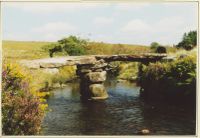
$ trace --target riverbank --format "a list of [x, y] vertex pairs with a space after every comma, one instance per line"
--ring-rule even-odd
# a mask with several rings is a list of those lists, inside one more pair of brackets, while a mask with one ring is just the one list
[[176, 58], [174, 61], [170, 62], [163, 62], [151, 63], [148, 65], [140, 65], [139, 68], [138, 78], [137, 82], [140, 87], [141, 85], [141, 97], [145, 99], [147, 101], [158, 101], [163, 102], [172, 103], [176, 105], [181, 104], [190, 105], [195, 108], [196, 102], [196, 69], [197, 51], [195, 48], [194, 50], [187, 52], [183, 52], [177, 53]]

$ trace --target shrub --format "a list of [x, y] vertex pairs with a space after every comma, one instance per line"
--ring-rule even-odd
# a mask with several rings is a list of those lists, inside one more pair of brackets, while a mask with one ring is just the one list
[[58, 43], [61, 47], [62, 45], [63, 50], [68, 54], [72, 56], [83, 55], [86, 53], [85, 48], [86, 44], [87, 46], [87, 41], [83, 39], [81, 39], [75, 36], [70, 36], [67, 38], [63, 38], [65, 39], [58, 40]]
[[147, 66], [143, 65], [139, 65], [138, 79], [138, 83], [141, 87], [141, 97], [152, 101], [157, 100], [163, 100], [172, 101], [176, 102], [177, 101], [181, 103], [185, 102], [186, 103], [193, 103], [195, 102], [196, 94], [196, 60], [194, 57], [188, 56], [181, 59], [179, 59], [170, 63], [152, 63]]
[[67, 83], [65, 82], [70, 81], [74, 79], [75, 79], [76, 75], [76, 67], [74, 66], [66, 66], [64, 67], [63, 67], [59, 69], [59, 73], [55, 74], [52, 78], [52, 82], [55, 83], [59, 83], [61, 87], [63, 85], [61, 84]]
[[[160, 44], [156, 42], [152, 42], [150, 46], [151, 51], [157, 53], [167, 53], [167, 48], [163, 46], [160, 45]], [[169, 49], [169, 48], [168, 47], [168, 49]]]
[[44, 106], [48, 106], [40, 103], [38, 96], [34, 95], [34, 89], [30, 85], [31, 78], [26, 76], [30, 76], [30, 74], [28, 74], [17, 65], [9, 64], [7, 64], [3, 66], [2, 77], [2, 130], [4, 135], [31, 135], [38, 134], [40, 130], [40, 127], [42, 119], [44, 115], [44, 110], [45, 110]]
[[45, 45], [42, 49], [46, 52], [48, 52], [50, 57], [53, 57], [54, 53], [56, 53], [60, 52], [60, 55], [67, 55], [74, 56], [85, 55], [86, 53], [86, 47], [88, 44], [87, 40], [79, 38], [79, 37], [74, 36], [70, 36], [66, 38], [64, 38], [62, 39], [57, 41], [56, 43], [52, 43], [48, 45]]
[[137, 63], [136, 63], [130, 62], [132, 63], [121, 63], [119, 66], [119, 72], [117, 78], [127, 80], [134, 81], [137, 75], [138, 68], [137, 67]]
[[160, 44], [156, 42], [152, 42], [150, 46], [150, 49], [155, 50]]
[[167, 53], [167, 52], [166, 48], [162, 46], [158, 46], [155, 51], [157, 53]]

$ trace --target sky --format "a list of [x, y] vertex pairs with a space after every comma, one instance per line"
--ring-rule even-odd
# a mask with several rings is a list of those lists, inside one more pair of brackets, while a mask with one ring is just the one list
[[33, 41], [56, 41], [70, 35], [75, 35], [81, 38], [90, 40], [91, 41], [95, 41], [111, 43], [117, 43], [149, 45], [152, 42], [158, 42], [164, 45], [171, 45], [176, 44], [181, 41], [183, 34], [192, 30], [197, 30], [198, 18], [198, 7], [197, 2], [170, 2], [148, 3], [144, 2], [140, 3], [132, 2], [109, 2], [111, 3], [103, 2], [72, 2], [74, 3], [64, 2], [60, 3], [56, 2], [3, 2], [2, 7], [2, 14], [3, 40]]

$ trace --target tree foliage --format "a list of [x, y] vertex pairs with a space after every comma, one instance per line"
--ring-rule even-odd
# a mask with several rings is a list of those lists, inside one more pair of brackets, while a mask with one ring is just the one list
[[167, 49], [163, 46], [158, 46], [155, 50], [156, 53], [167, 53]]
[[48, 45], [45, 49], [47, 49], [49, 53], [49, 56], [52, 57], [53, 57], [53, 54], [57, 52], [64, 52], [66, 55], [75, 56], [87, 54], [86, 53], [87, 40], [83, 39], [79, 39], [81, 38], [74, 36], [70, 36], [66, 38], [64, 38], [62, 39], [57, 41], [57, 43]]
[[190, 50], [194, 48], [197, 44], [197, 31], [191, 31], [188, 33], [184, 33], [181, 43], [180, 41], [176, 46], [178, 48], [182, 48], [186, 50]]
[[58, 41], [59, 44], [61, 45], [63, 49], [67, 54], [75, 56], [76, 55], [84, 55], [86, 51], [85, 50], [85, 46], [87, 45], [87, 41], [83, 39], [81, 39], [75, 36], [70, 36], [67, 38], [65, 38]]
[[156, 42], [152, 42], [150, 46], [150, 49], [155, 50], [160, 44]]
[[159, 43], [155, 42], [152, 42], [150, 46], [151, 51], [157, 53], [167, 53], [167, 49], [163, 46], [162, 47]]

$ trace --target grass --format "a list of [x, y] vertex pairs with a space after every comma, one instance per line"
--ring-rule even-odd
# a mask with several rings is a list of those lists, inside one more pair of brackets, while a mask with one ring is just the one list
[[141, 53], [150, 52], [150, 51], [149, 47], [142, 45], [138, 45], [122, 44], [114, 44], [99, 42], [90, 42], [88, 46], [87, 47], [87, 53], [88, 55], [92, 55], [99, 54], [99, 55], [103, 54], [107, 55], [120, 54], [128, 54]]
[[[15, 60], [15, 61], [23, 59], [36, 59], [49, 57], [49, 53], [43, 49], [46, 45], [53, 43], [51, 42], [45, 42], [25, 41], [3, 41], [2, 45], [3, 51], [3, 55], [4, 59], [9, 60]], [[115, 54], [132, 54], [140, 52], [140, 53], [149, 52], [151, 52], [150, 51], [149, 47], [140, 45], [136, 45], [120, 44], [113, 44], [94, 42], [90, 42], [86, 49], [87, 53], [87, 55], [97, 55], [106, 54], [110, 55]], [[64, 55], [60, 53], [56, 53], [55, 56], [62, 56]]]
[[[27, 59], [34, 59], [45, 58], [49, 57], [49, 55], [48, 51], [44, 50], [44, 48], [45, 46], [50, 44], [54, 42], [46, 42], [26, 41], [3, 41], [2, 45], [3, 51], [3, 58], [7, 60], [18, 61], [16, 60]], [[118, 44], [114, 44], [99, 42], [89, 42], [88, 46], [86, 47], [87, 55], [100, 55], [104, 54], [106, 55], [125, 54], [129, 54], [142, 53], [151, 52], [150, 48], [149, 47], [144, 45]], [[176, 49], [172, 47], [167, 47], [167, 51], [170, 53], [172, 53], [176, 52]], [[56, 53], [55, 56], [66, 56], [62, 53]]]
[[50, 44], [50, 42], [35, 42], [15, 41], [3, 41], [2, 44], [3, 54], [3, 58], [7, 60], [13, 60], [30, 59], [35, 59], [47, 57], [49, 56], [48, 53], [43, 50], [42, 49], [43, 46]]

